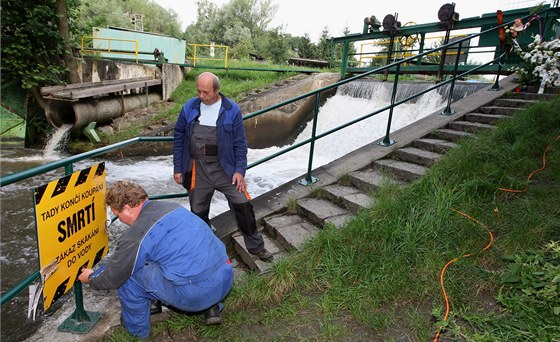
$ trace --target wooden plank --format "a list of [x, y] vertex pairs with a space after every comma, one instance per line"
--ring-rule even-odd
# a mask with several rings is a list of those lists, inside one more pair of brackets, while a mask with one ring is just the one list
[[131, 82], [123, 84], [118, 84], [92, 87], [84, 89], [70, 90], [53, 93], [51, 97], [68, 100], [73, 100], [100, 95], [117, 92], [133, 89], [147, 87], [161, 84], [163, 80], [159, 79], [150, 79], [152, 80], [143, 81]]
[[65, 85], [49, 86], [40, 88], [41, 95], [48, 95], [57, 92], [66, 90], [79, 89], [93, 87], [108, 85], [126, 83], [130, 82], [143, 81], [151, 80], [151, 77], [137, 77], [139, 78], [124, 79], [112, 80], [108, 80], [96, 82], [74, 83]]

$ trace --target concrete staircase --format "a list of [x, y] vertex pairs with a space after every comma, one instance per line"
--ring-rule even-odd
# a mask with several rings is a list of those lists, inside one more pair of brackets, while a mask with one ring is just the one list
[[[425, 175], [429, 167], [438, 161], [446, 152], [455, 147], [460, 139], [475, 137], [478, 131], [494, 129], [496, 124], [501, 120], [508, 119], [527, 106], [554, 96], [523, 93], [512, 93], [505, 97], [499, 98], [490, 103], [463, 115], [404, 146], [398, 148], [384, 157], [373, 161], [370, 166], [351, 172], [329, 184], [315, 189], [305, 196], [297, 199], [290, 209], [286, 207], [279, 212], [264, 216], [259, 222], [267, 247], [277, 260], [292, 250], [298, 250], [306, 240], [313, 238], [328, 223], [340, 228], [359, 211], [370, 206], [374, 200], [374, 194], [383, 183], [390, 182], [404, 185]], [[242, 236], [237, 232], [232, 235], [235, 250], [240, 260], [252, 271], [265, 272], [270, 269], [272, 263], [264, 263], [248, 253], [244, 245]]]

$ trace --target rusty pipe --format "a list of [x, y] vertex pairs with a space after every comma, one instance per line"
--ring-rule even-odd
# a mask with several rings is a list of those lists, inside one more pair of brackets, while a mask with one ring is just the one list
[[155, 92], [147, 95], [130, 95], [97, 99], [91, 99], [77, 102], [59, 101], [50, 101], [49, 105], [45, 113], [48, 120], [53, 126], [58, 128], [66, 124], [72, 124], [72, 130], [84, 127], [93, 122], [102, 123], [121, 116], [125, 113], [146, 106], [146, 102], [151, 103], [162, 101], [162, 95]]

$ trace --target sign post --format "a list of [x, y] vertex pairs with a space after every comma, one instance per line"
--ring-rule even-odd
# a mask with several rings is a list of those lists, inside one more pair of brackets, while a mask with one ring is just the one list
[[101, 317], [100, 313], [85, 311], [83, 305], [82, 285], [78, 278], [82, 268], [91, 268], [99, 262], [108, 252], [108, 238], [105, 228], [106, 215], [105, 204], [106, 183], [105, 178], [106, 173], [104, 163], [100, 163], [89, 168], [73, 173], [71, 166], [67, 167], [66, 172], [67, 176], [34, 189], [34, 196], [40, 266], [42, 270], [56, 262], [57, 269], [44, 280], [43, 297], [43, 303], [45, 312], [57, 300], [73, 287], [75, 292], [76, 306], [75, 312], [62, 323], [57, 330], [84, 333], [89, 331]]

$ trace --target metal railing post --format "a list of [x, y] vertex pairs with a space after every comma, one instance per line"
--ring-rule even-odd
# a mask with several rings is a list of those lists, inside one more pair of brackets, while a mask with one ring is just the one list
[[394, 106], [395, 100], [396, 102], [397, 87], [399, 75], [401, 63], [400, 63], [396, 65], [395, 76], [391, 99], [391, 107], [390, 105], [388, 120], [386, 134], [383, 140], [381, 142], [377, 143], [382, 146], [389, 146], [397, 142], [395, 141], [390, 139], [389, 137], [392, 118]]
[[308, 166], [306, 177], [297, 182], [302, 185], [307, 186], [314, 183], [320, 179], [314, 177], [311, 175], [315, 141], [316, 135], [316, 129], [318, 117], [318, 113], [320, 104], [320, 92], [315, 95], [315, 102], [313, 119], [312, 132], [312, 139], [310, 143], [310, 148]]
[[501, 71], [502, 63], [502, 61], [505, 55], [503, 52], [498, 61], [498, 68], [496, 77], [495, 82], [491, 88], [490, 87], [489, 91], [498, 91], [502, 89], [499, 85], [499, 79]]
[[[95, 324], [101, 316], [101, 313], [95, 312], [88, 312], [84, 309], [83, 298], [82, 284], [79, 280], [74, 285], [74, 291], [76, 306], [75, 311], [58, 327], [57, 331], [67, 331], [81, 333], [87, 333]], [[73, 174], [73, 163], [65, 165], [65, 172], [67, 176]]]
[[439, 114], [442, 115], [451, 115], [455, 113], [455, 111], [451, 109], [451, 105], [454, 89], [458, 67], [459, 62], [462, 48], [462, 44], [463, 42], [461, 41], [458, 46], [456, 59], [454, 67], [453, 74], [449, 90], [447, 105], [445, 109]]

